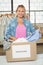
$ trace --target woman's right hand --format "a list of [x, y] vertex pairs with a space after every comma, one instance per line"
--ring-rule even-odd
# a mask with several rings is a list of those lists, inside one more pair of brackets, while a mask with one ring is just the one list
[[8, 39], [15, 41], [17, 38], [12, 36]]

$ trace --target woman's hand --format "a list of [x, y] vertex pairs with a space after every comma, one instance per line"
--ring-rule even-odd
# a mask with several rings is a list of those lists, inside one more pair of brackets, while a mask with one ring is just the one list
[[12, 36], [8, 39], [15, 41], [17, 38], [16, 38]]

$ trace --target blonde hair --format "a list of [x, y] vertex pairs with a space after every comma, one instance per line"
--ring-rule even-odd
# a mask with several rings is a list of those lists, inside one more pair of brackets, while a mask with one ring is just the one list
[[[25, 9], [24, 10], [25, 13], [23, 17], [25, 18], [26, 14], [26, 10], [24, 6], [25, 5], [18, 5], [17, 10], [16, 8], [16, 12], [18, 11], [19, 6], [20, 7]], [[17, 17], [17, 13], [16, 14], [15, 13], [15, 17]]]

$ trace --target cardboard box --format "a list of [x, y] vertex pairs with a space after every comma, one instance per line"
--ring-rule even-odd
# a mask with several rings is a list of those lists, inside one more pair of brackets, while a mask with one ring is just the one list
[[25, 43], [27, 42], [24, 42], [20, 43], [15, 43], [11, 45], [11, 48], [6, 51], [6, 57], [7, 61], [23, 61], [32, 60], [36, 60], [37, 55], [36, 46], [36, 42], [29, 42]]

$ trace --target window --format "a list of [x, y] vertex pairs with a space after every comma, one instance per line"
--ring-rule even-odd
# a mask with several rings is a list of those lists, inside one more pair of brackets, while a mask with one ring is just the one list
[[[34, 21], [34, 23], [43, 23], [43, 0], [30, 0], [30, 20], [33, 22]], [[34, 17], [34, 20], [33, 19]]]
[[[30, 21], [33, 23], [43, 23], [43, 0], [13, 0], [13, 3], [12, 2], [13, 8], [13, 13], [15, 13], [15, 11], [18, 5], [23, 4], [25, 6], [27, 14], [28, 13], [30, 13]], [[11, 9], [12, 11], [11, 6], [11, 2], [12, 0], [0, 0], [0, 14], [9, 13], [11, 13]]]
[[43, 23], [43, 12], [36, 12], [36, 23]]
[[11, 13], [11, 0], [0, 0], [0, 14], [9, 13]]

